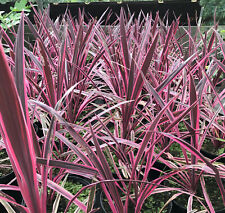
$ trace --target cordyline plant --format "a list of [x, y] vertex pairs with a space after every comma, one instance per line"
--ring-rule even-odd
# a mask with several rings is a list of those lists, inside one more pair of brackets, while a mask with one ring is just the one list
[[[91, 20], [86, 24], [83, 16], [80, 12], [78, 20], [74, 21], [69, 14], [61, 21], [57, 20], [54, 24], [47, 14], [39, 14], [34, 9], [36, 16], [36, 27], [26, 17], [26, 21], [33, 34], [35, 39], [33, 43], [26, 46], [29, 48], [25, 48], [26, 58], [26, 76], [28, 84], [28, 90], [29, 98], [39, 100], [52, 107], [56, 107], [64, 112], [65, 119], [71, 122], [78, 122], [81, 114], [85, 109], [89, 102], [95, 99], [95, 94], [89, 89], [91, 85], [95, 83], [92, 80], [93, 76], [92, 71], [97, 65], [99, 56], [103, 53], [97, 53], [90, 51], [94, 35], [100, 21]], [[37, 119], [43, 128], [50, 126], [49, 135], [45, 129], [43, 134], [47, 137], [38, 139], [43, 145], [38, 146], [37, 139], [35, 143], [35, 152], [40, 157], [47, 158], [49, 154], [51, 146], [54, 147], [53, 157], [60, 159], [59, 155], [67, 148], [63, 147], [60, 139], [57, 145], [53, 139], [57, 128], [53, 118], [50, 125], [50, 120], [46, 114], [36, 113], [35, 109], [31, 109], [34, 112], [32, 120]], [[74, 92], [70, 92], [64, 100], [63, 104], [55, 106], [57, 103], [72, 86]], [[62, 180], [62, 170], [54, 179], [58, 181]], [[6, 35], [4, 37], [8, 44], [12, 43]], [[14, 66], [13, 56], [11, 63]], [[52, 178], [52, 169], [49, 174]], [[46, 26], [52, 26], [47, 29]], [[31, 47], [32, 51], [29, 50]]]
[[[30, 212], [42, 212], [42, 209], [39, 195], [37, 178], [36, 173], [36, 162], [34, 150], [33, 148], [31, 131], [28, 114], [27, 101], [27, 97], [25, 89], [25, 83], [24, 60], [23, 53], [21, 56], [19, 51], [24, 51], [19, 49], [19, 40], [17, 43], [17, 52], [16, 56], [18, 57], [19, 61], [17, 59], [17, 68], [15, 72], [18, 76], [20, 71], [21, 82], [20, 83], [21, 88], [17, 90], [13, 75], [10, 69], [1, 43], [0, 48], [0, 53], [1, 75], [1, 90], [0, 94], [1, 102], [0, 110], [1, 128], [1, 133], [11, 162], [22, 194], [26, 204]], [[19, 92], [21, 92], [21, 96], [19, 96]]]
[[73, 123], [77, 121], [86, 103], [92, 100], [91, 93], [87, 98], [84, 94], [93, 83], [93, 68], [98, 64], [98, 54], [92, 51], [93, 42], [96, 29], [99, 25], [100, 19], [97, 23], [93, 18], [87, 24], [84, 20], [84, 14], [79, 13], [78, 20], [74, 21], [68, 13], [62, 21], [56, 20], [53, 24], [53, 22], [46, 13], [42, 14], [38, 14], [35, 10], [36, 14], [36, 25], [33, 25], [27, 17], [26, 21], [31, 31], [35, 38], [32, 48], [33, 52], [26, 50], [27, 55], [29, 59], [28, 67], [36, 72], [32, 72], [28, 75], [31, 87], [30, 95], [34, 98], [37, 94], [42, 96], [40, 98], [49, 106], [55, 107], [56, 102], [60, 100], [67, 90], [76, 84], [75, 90], [65, 100], [64, 106], [66, 107], [65, 119]]
[[[35, 38], [33, 52], [27, 50], [28, 62], [29, 68], [36, 71], [26, 74], [30, 84], [30, 97], [34, 98], [39, 95], [41, 101], [54, 108], [56, 104], [71, 87], [74, 87], [73, 92], [68, 94], [68, 95], [64, 100], [64, 104], [56, 107], [63, 109], [65, 119], [73, 123], [77, 122], [82, 112], [90, 101], [94, 99], [94, 93], [90, 91], [90, 87], [93, 83], [92, 69], [97, 65], [98, 59], [98, 55], [93, 56], [90, 50], [93, 38], [95, 34], [95, 29], [99, 24], [96, 20], [90, 20], [88, 24], [84, 22], [84, 16], [80, 12], [78, 20], [74, 21], [69, 14], [61, 21], [57, 20], [54, 24], [47, 14], [38, 14], [35, 10], [36, 14], [36, 28], [27, 18], [26, 21]], [[58, 155], [62, 153], [66, 147], [64, 145], [64, 148], [60, 139], [57, 146], [53, 139], [56, 131], [60, 127], [55, 125], [54, 117], [51, 121], [50, 126], [51, 131], [48, 131], [47, 137], [48, 139], [44, 141], [44, 153], [43, 158], [46, 158], [51, 155], [50, 144], [51, 141]], [[58, 174], [61, 178], [55, 177], [55, 180], [61, 180], [63, 171]], [[52, 169], [49, 174], [52, 178]], [[43, 126], [45, 126], [44, 122], [42, 121]], [[52, 26], [48, 28], [45, 26]]]
[[[205, 68], [219, 47], [215, 41], [216, 32], [213, 32], [208, 45], [205, 37], [200, 36], [201, 40], [197, 40], [199, 35], [199, 28], [197, 28], [197, 33], [192, 38], [190, 26], [180, 38], [175, 37], [178, 28], [179, 18], [170, 26], [166, 26], [156, 18], [151, 26], [152, 21], [151, 16], [146, 18], [139, 26], [140, 20], [134, 20], [124, 18], [124, 14], [122, 10], [119, 19], [119, 24], [115, 26], [106, 33], [102, 31], [98, 33], [99, 41], [106, 50], [103, 56], [104, 69], [101, 74], [109, 89], [116, 95], [131, 102], [123, 105], [116, 116], [111, 115], [115, 125], [115, 133], [117, 137], [121, 137], [125, 139], [132, 139], [132, 132], [135, 136], [138, 129], [136, 125], [146, 117], [150, 124], [146, 129], [152, 128], [151, 131], [155, 131], [156, 126], [150, 126], [155, 117], [154, 113], [149, 119], [149, 114], [143, 114], [144, 110], [138, 110], [138, 104], [143, 99], [144, 86], [150, 96], [145, 106], [151, 104], [149, 111], [155, 113], [162, 109], [174, 96], [178, 96], [172, 105], [166, 109], [166, 117], [159, 127], [159, 130], [173, 133], [174, 134], [155, 140], [161, 143], [162, 148], [168, 148], [175, 141], [178, 143], [184, 143], [184, 140], [178, 140], [175, 138], [184, 136], [179, 131], [178, 124], [183, 121], [188, 129], [188, 133], [185, 137], [190, 136], [191, 140], [191, 157], [188, 156], [186, 150], [186, 144], [181, 145], [186, 165], [190, 165], [187, 171], [182, 168], [186, 174], [179, 173], [178, 176], [184, 181], [184, 185], [187, 191], [191, 192], [190, 200], [191, 200], [199, 184], [200, 176], [196, 170], [190, 167], [197, 167], [199, 158], [214, 170], [218, 184], [224, 201], [224, 190], [217, 169], [213, 166], [200, 154], [200, 149], [206, 136], [200, 137], [200, 124], [206, 120], [211, 124], [216, 125], [216, 123], [201, 113], [205, 108], [203, 99], [206, 98], [205, 89], [208, 82], [214, 93], [217, 83], [214, 79], [214, 85], [208, 80]], [[131, 179], [133, 179], [137, 170], [137, 166], [143, 153], [144, 148], [130, 161], [135, 164], [127, 166], [132, 168]], [[210, 211], [214, 211], [208, 197], [203, 184], [202, 184], [205, 198]], [[150, 135], [144, 137], [141, 143], [144, 147], [150, 144]], [[189, 41], [188, 45], [180, 44], [180, 40], [186, 35]], [[218, 73], [214, 74], [218, 79], [224, 69], [220, 69]], [[222, 108], [220, 97], [217, 94], [217, 100]], [[192, 209], [192, 201], [190, 201], [187, 209]], [[201, 91], [196, 91], [195, 81], [200, 81], [196, 88]], [[141, 204], [137, 204], [137, 209], [141, 210]], [[135, 118], [135, 110], [137, 110], [138, 114]], [[179, 115], [181, 115], [178, 120], [174, 119]], [[185, 114], [185, 109], [190, 111]], [[143, 131], [144, 124], [140, 127]], [[161, 26], [156, 28], [159, 22]], [[109, 41], [109, 47], [105, 41]], [[218, 71], [214, 66], [214, 72]], [[129, 158], [132, 156], [128, 151]], [[156, 142], [151, 141], [151, 143], [156, 144]], [[175, 169], [180, 169], [176, 165]], [[185, 107], [189, 105], [190, 109]], [[202, 127], [203, 133], [205, 127]], [[107, 75], [103, 75], [106, 71]], [[121, 150], [120, 146], [117, 150]]]
[[[47, 167], [45, 166], [39, 167], [36, 162], [36, 157], [42, 157], [43, 160], [39, 162], [45, 165], [47, 161], [47, 166], [56, 164], [61, 168], [68, 169], [74, 167], [74, 164], [68, 163], [62, 161], [52, 162], [50, 160], [48, 146], [52, 137], [54, 126], [54, 122], [50, 125], [50, 129], [44, 142], [44, 149], [43, 154], [34, 149], [34, 147], [40, 148], [34, 131], [31, 124], [29, 114], [27, 102], [28, 97], [27, 86], [25, 75], [31, 70], [25, 69], [24, 44], [24, 34], [23, 30], [24, 20], [24, 16], [22, 13], [21, 22], [18, 31], [16, 43], [14, 46], [13, 44], [5, 32], [3, 30], [4, 37], [11, 49], [9, 61], [12, 66], [13, 70], [10, 69], [1, 44], [1, 57], [2, 73], [1, 71], [2, 76], [1, 93], [1, 133], [17, 179], [21, 193], [26, 204], [27, 208], [15, 203], [16, 202], [3, 195], [0, 197], [17, 206], [21, 211], [38, 212], [46, 212], [46, 184], [50, 184], [50, 188], [62, 194], [68, 199], [72, 198], [71, 194], [59, 186], [52, 184], [47, 181]], [[75, 202], [83, 211], [87, 208], [81, 202], [76, 199]], [[4, 186], [2, 184], [1, 189], [18, 190], [18, 187]], [[96, 170], [90, 168], [92, 177], [96, 173]], [[83, 171], [79, 169], [82, 174], [89, 174], [87, 166], [87, 170]], [[38, 186], [37, 178], [43, 183]], [[41, 175], [36, 176], [36, 168]], [[6, 100], [8, 96], [11, 99]], [[14, 115], [9, 118], [10, 114]], [[31, 122], [33, 116], [31, 114]]]
[[[197, 103], [190, 112], [184, 116], [180, 120], [186, 127], [186, 131], [184, 132], [179, 129], [168, 135], [164, 133], [172, 129], [168, 123], [161, 134], [170, 139], [170, 143], [177, 142], [183, 138], [188, 140], [192, 146], [199, 152], [205, 139], [207, 132], [213, 130], [212, 126], [219, 128], [221, 132], [224, 132], [223, 126], [218, 124], [216, 121], [217, 119], [221, 120], [223, 118], [217, 113], [224, 110], [221, 97], [223, 97], [223, 93], [217, 94], [216, 84], [213, 84], [214, 77], [218, 75], [218, 72], [224, 72], [224, 69], [218, 68], [217, 64], [220, 63], [215, 57], [215, 51], [219, 51], [220, 45], [223, 52], [223, 44], [217, 45], [214, 42], [216, 33], [214, 30], [209, 40], [209, 44], [207, 45], [206, 37], [204, 38], [200, 36], [199, 40], [191, 36], [191, 31], [186, 31], [186, 33], [190, 39], [189, 50], [188, 48], [189, 53], [198, 51], [198, 56], [185, 67], [184, 74], [180, 75], [178, 79], [174, 79], [173, 82], [174, 86], [169, 87], [171, 95], [177, 93], [174, 88], [178, 91], [182, 91], [180, 96], [173, 106], [181, 112], [189, 105], [190, 107], [195, 103]], [[203, 204], [198, 198], [198, 200], [202, 205], [207, 205], [211, 212], [215, 212], [207, 193], [203, 179], [203, 172], [209, 173], [204, 170], [203, 164], [199, 164], [198, 159], [203, 157], [196, 157], [192, 151], [188, 156], [185, 149], [181, 149], [183, 158], [174, 158], [169, 152], [168, 155], [173, 163], [171, 164], [167, 161], [167, 166], [174, 169], [183, 168], [181, 169], [190, 168], [179, 173], [176, 177], [175, 182], [181, 185], [181, 191], [190, 194], [188, 205], [188, 210], [192, 211], [192, 202], [200, 181], [202, 186], [202, 191], [207, 204]], [[219, 185], [219, 187], [224, 201], [222, 185], [219, 180], [219, 173], [214, 171], [216, 175], [216, 180]], [[216, 111], [214, 103], [219, 103], [219, 108], [217, 112]], [[210, 113], [206, 103], [210, 103], [212, 109]], [[148, 88], [149, 92], [153, 91], [150, 84], [145, 88]], [[205, 71], [207, 63], [209, 64], [208, 73]], [[171, 42], [178, 44], [177, 39], [174, 37], [175, 42]], [[195, 168], [200, 169], [202, 172], [198, 172]], [[217, 160], [224, 156], [220, 155]], [[219, 40], [221, 41], [219, 35], [217, 35]], [[204, 47], [200, 46], [203, 42]]]
[[[22, 16], [14, 44], [4, 30], [0, 30], [5, 46], [10, 49], [9, 55], [5, 55], [2, 45], [0, 51], [0, 63], [1, 67], [0, 80], [0, 109], [1, 135], [18, 181], [18, 187], [7, 185], [0, 185], [1, 189], [20, 190], [27, 206], [23, 206], [1, 193], [1, 198], [25, 212], [46, 212], [47, 200], [54, 200], [55, 191], [57, 194], [52, 212], [56, 212], [59, 205], [60, 194], [69, 200], [65, 213], [73, 202], [84, 212], [95, 212], [93, 204], [96, 185], [100, 185], [103, 194], [106, 198], [111, 212], [141, 212], [147, 199], [157, 193], [173, 192], [164, 206], [183, 193], [188, 195], [187, 211], [192, 211], [195, 197], [207, 211], [216, 212], [205, 187], [205, 177], [209, 176], [216, 181], [224, 204], [225, 204], [225, 192], [221, 180], [224, 176], [224, 167], [214, 162], [223, 157], [222, 155], [215, 159], [208, 159], [201, 154], [201, 148], [208, 138], [217, 139], [223, 143], [224, 130], [224, 109], [223, 105], [224, 89], [218, 88], [225, 70], [224, 62], [225, 44], [220, 36], [214, 28], [202, 35], [199, 25], [195, 34], [191, 33], [191, 26], [181, 31], [178, 17], [170, 26], [159, 18], [159, 13], [153, 20], [152, 15], [144, 16], [141, 12], [137, 20], [130, 13], [127, 17], [123, 9], [112, 27], [101, 27], [101, 20], [84, 21], [84, 14], [79, 14], [78, 19], [73, 20], [69, 13], [53, 22], [46, 12], [40, 13], [35, 10], [35, 25], [26, 16], [25, 19], [34, 37], [33, 43], [27, 43], [24, 47], [24, 14]], [[72, 173], [92, 180], [91, 184], [84, 187], [74, 196], [61, 186], [61, 180], [66, 180], [66, 173]], [[80, 193], [87, 188], [91, 189], [88, 203], [82, 203], [77, 199]], [[36, 133], [32, 125], [37, 119], [44, 131], [41, 136]], [[201, 186], [204, 202], [198, 197], [197, 190]], [[179, 148], [179, 156], [173, 153], [174, 144]], [[48, 187], [54, 192], [48, 197]], [[163, 165], [160, 169], [156, 167], [159, 162]], [[157, 176], [153, 178], [152, 174], [157, 170]]]
[[[151, 121], [144, 113], [148, 106], [155, 106], [149, 107], [151, 111], [156, 109], [159, 111], [166, 104], [162, 97], [168, 101], [169, 99], [170, 91], [164, 92], [165, 89], [169, 90], [172, 81], [176, 76], [180, 74], [187, 65], [197, 55], [195, 53], [185, 60], [178, 52], [180, 46], [172, 43], [175, 37], [179, 24], [179, 18], [169, 26], [165, 26], [159, 18], [159, 14], [157, 14], [154, 21], [151, 15], [143, 18], [140, 13], [138, 20], [133, 20], [133, 15], [129, 20], [125, 15], [122, 9], [120, 17], [116, 26], [109, 28], [107, 32], [103, 31], [97, 32], [99, 42], [105, 50], [105, 54], [102, 55], [103, 64], [102, 71], [97, 73], [106, 84], [113, 94], [130, 102], [121, 106], [120, 110], [112, 116], [115, 127], [118, 120], [121, 123], [120, 128], [120, 134], [123, 139], [131, 139], [131, 132], [144, 127], [144, 120]], [[150, 93], [153, 93], [154, 100], [148, 97], [149, 95], [145, 88], [143, 76], [149, 80], [151, 85], [151, 89]], [[174, 115], [169, 108], [166, 112], [170, 120], [174, 119]]]

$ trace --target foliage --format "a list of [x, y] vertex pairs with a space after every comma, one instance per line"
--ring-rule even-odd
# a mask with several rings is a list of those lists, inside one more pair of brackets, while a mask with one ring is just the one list
[[220, 26], [225, 24], [225, 16], [224, 2], [220, 0], [200, 0], [200, 4], [203, 8], [204, 6], [203, 17], [203, 21], [204, 25], [210, 25], [214, 24], [214, 14], [216, 10], [216, 20], [219, 21]]
[[[35, 170], [36, 166], [35, 154], [33, 148], [31, 136], [31, 130], [29, 127], [29, 121], [27, 104], [27, 100], [26, 96], [24, 92], [24, 80], [25, 71], [23, 63], [23, 53], [21, 54], [22, 49], [18, 44], [16, 50], [16, 73], [22, 75], [20, 78], [20, 86], [22, 86], [20, 89], [16, 87], [12, 73], [8, 65], [7, 60], [2, 45], [0, 47], [0, 64], [2, 68], [5, 72], [1, 76], [1, 91], [0, 95], [1, 103], [0, 107], [1, 115], [0, 117], [2, 134], [7, 151], [19, 184], [21, 192], [26, 203], [31, 212], [41, 212], [40, 204], [40, 200], [38, 192], [38, 187], [36, 174]], [[18, 35], [17, 41], [23, 43], [23, 13], [22, 15], [22, 19]], [[15, 125], [15, 119], [19, 124], [21, 125]], [[18, 109], [13, 113], [13, 117], [11, 112], [15, 110]], [[21, 100], [24, 102], [21, 105]], [[9, 101], [9, 95], [11, 98]]]
[[[4, 48], [9, 48], [9, 53], [6, 57], [1, 44], [0, 63], [3, 72], [0, 73], [0, 98], [1, 146], [6, 149], [18, 181], [19, 187], [1, 184], [0, 189], [20, 190], [27, 206], [18, 205], [11, 199], [0, 194], [1, 199], [25, 212], [46, 212], [47, 203], [56, 208], [59, 203], [59, 194], [70, 201], [65, 210], [66, 213], [72, 203], [85, 212], [95, 211], [93, 203], [96, 186], [101, 187], [111, 212], [129, 212], [131, 207], [136, 213], [141, 211], [154, 194], [173, 194], [164, 204], [185, 193], [188, 198], [187, 210], [191, 212], [194, 200], [200, 204], [202, 209], [215, 212], [205, 184], [206, 177], [210, 176], [218, 186], [220, 199], [225, 203], [225, 191], [221, 180], [224, 176], [224, 166], [216, 162], [224, 157], [224, 153], [213, 159], [208, 159], [201, 153], [202, 143], [209, 143], [217, 149], [224, 146], [224, 118], [225, 110], [223, 104], [225, 92], [223, 85], [225, 69], [224, 63], [225, 51], [225, 43], [214, 26], [202, 35], [199, 25], [194, 35], [190, 25], [181, 32], [178, 17], [169, 27], [166, 16], [162, 21], [157, 14], [154, 20], [151, 13], [145, 16], [141, 13], [137, 19], [122, 9], [116, 22], [111, 26], [101, 25], [102, 21], [111, 15], [106, 13], [98, 20], [90, 18], [80, 11], [77, 19], [73, 19], [69, 12], [53, 22], [46, 12], [37, 11], [34, 7], [35, 23], [22, 13], [15, 44], [9, 37], [4, 29], [0, 27]], [[69, 172], [90, 179], [90, 184], [82, 187], [74, 196], [60, 183]], [[34, 37], [34, 41], [24, 44], [24, 22], [26, 22]], [[85, 204], [79, 197], [86, 189], [90, 189], [89, 201]], [[33, 123], [38, 123], [41, 133], [35, 132]], [[200, 199], [197, 195], [198, 187], [203, 191]], [[178, 148], [180, 155], [174, 154]]]
[[11, 10], [9, 13], [5, 13], [5, 11], [0, 11], [0, 22], [1, 26], [5, 29], [11, 28], [11, 27], [16, 25], [19, 24], [21, 16], [21, 12], [23, 11], [27, 13], [25, 13], [27, 16], [30, 11], [30, 6], [27, 5], [28, 1], [26, 0], [15, 1], [14, 7], [10, 7], [10, 11]]

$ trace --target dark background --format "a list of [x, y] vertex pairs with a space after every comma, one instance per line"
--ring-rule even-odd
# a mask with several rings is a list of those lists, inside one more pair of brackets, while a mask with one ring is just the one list
[[[187, 25], [187, 15], [188, 13], [191, 21], [191, 25], [196, 25], [196, 15], [199, 16], [201, 8], [198, 2], [192, 2], [189, 0], [177, 0], [179, 1], [170, 0], [168, 1], [164, 0], [164, 3], [159, 3], [151, 1], [147, 2], [136, 1], [123, 3], [119, 4], [116, 2], [92, 2], [88, 4], [82, 3], [62, 3], [55, 5], [50, 3], [50, 16], [55, 20], [58, 16], [62, 16], [65, 13], [66, 9], [69, 9], [73, 17], [77, 17], [79, 9], [84, 10], [88, 15], [96, 18], [100, 18], [105, 10], [112, 11], [112, 15], [108, 22], [109, 24], [113, 23], [116, 19], [116, 14], [118, 15], [120, 12], [121, 6], [127, 11], [129, 6], [129, 11], [137, 17], [141, 10], [145, 14], [152, 12], [153, 18], [158, 10], [161, 18], [163, 18], [168, 11], [169, 24], [174, 20], [174, 14], [176, 17], [181, 16], [180, 21], [180, 25]], [[14, 3], [8, 3], [4, 4], [0, 4], [0, 11], [10, 12], [10, 6], [14, 6]], [[33, 16], [33, 15], [31, 11], [30, 15], [31, 21]]]

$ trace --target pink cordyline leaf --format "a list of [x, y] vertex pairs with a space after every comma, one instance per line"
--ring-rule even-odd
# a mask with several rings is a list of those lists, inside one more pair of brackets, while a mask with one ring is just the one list
[[190, 195], [188, 201], [187, 208], [187, 212], [191, 212], [192, 210], [193, 199], [193, 195]]
[[22, 12], [21, 16], [21, 20], [19, 25], [16, 39], [15, 52], [15, 70], [14, 74], [15, 78], [15, 82], [17, 89], [21, 102], [28, 127], [29, 128], [31, 128], [30, 131], [32, 135], [35, 152], [36, 154], [40, 155], [40, 151], [36, 140], [34, 131], [33, 126], [30, 125], [30, 120], [28, 112], [27, 93], [27, 87], [26, 89], [27, 82], [25, 77], [26, 73], [25, 72], [25, 68], [24, 43], [24, 13]]
[[[122, 48], [124, 63], [124, 69], [126, 69], [125, 73], [128, 74], [130, 69], [130, 56], [128, 50], [126, 35], [125, 25], [124, 20], [124, 12], [123, 8], [121, 8], [120, 15], [120, 30], [121, 38]], [[125, 89], [127, 90], [127, 78], [128, 76], [126, 75], [122, 77], [124, 78]], [[120, 73], [123, 74], [123, 73], [124, 72]]]
[[[200, 115], [199, 106], [198, 104], [192, 109], [190, 115], [191, 113], [190, 119], [191, 117], [191, 122], [192, 128], [193, 128], [195, 133], [192, 137], [193, 139], [193, 143], [194, 147], [198, 149], [198, 132], [197, 132], [199, 128], [199, 123]], [[190, 82], [189, 86], [190, 94], [190, 106], [196, 102], [197, 100], [197, 95], [195, 87], [194, 81], [191, 75], [190, 76]]]
[[26, 55], [30, 57], [32, 61], [37, 67], [37, 71], [41, 73], [43, 72], [42, 69], [42, 65], [40, 61], [39, 62], [38, 57], [34, 56], [34, 54], [29, 50], [25, 47], [24, 48], [26, 54], [28, 54]]
[[[85, 176], [89, 178], [93, 178], [94, 176], [98, 175], [98, 170], [92, 167], [80, 164], [77, 164], [69, 162], [58, 160], [49, 160], [48, 165], [49, 166], [60, 168], [64, 168], [68, 170], [74, 170], [74, 172], [71, 172], [82, 176]], [[47, 160], [43, 158], [37, 158], [37, 163], [44, 165], [47, 165]]]
[[44, 48], [45, 52], [47, 55], [49, 62], [53, 68], [53, 70], [56, 70], [55, 64], [53, 63], [52, 59], [49, 54], [49, 53], [46, 48], [43, 41], [40, 36], [38, 32], [37, 32], [35, 28], [27, 16], [24, 17], [24, 18], [33, 35], [37, 40], [38, 38], [38, 42], [41, 43], [42, 43], [42, 47]]
[[[190, 115], [191, 123], [191, 127], [190, 127], [187, 125], [186, 125], [190, 133], [192, 138], [191, 141], [192, 146], [199, 150], [198, 142], [199, 140], [199, 132], [198, 134], [199, 128], [199, 123], [200, 115], [199, 106], [197, 103], [196, 106], [191, 110]], [[197, 96], [194, 81], [191, 74], [190, 73], [190, 77], [189, 90], [190, 94], [189, 98], [190, 106], [197, 102]], [[192, 186], [193, 188], [195, 184], [196, 186], [196, 180], [195, 171], [193, 170], [192, 169], [190, 173], [191, 177], [190, 178]], [[196, 158], [193, 154], [191, 157], [191, 163], [193, 164], [197, 163]]]
[[132, 92], [132, 99], [135, 100], [136, 100], [137, 96], [140, 94], [142, 86], [144, 83], [142, 79], [142, 77], [142, 72], [145, 77], [146, 75], [152, 60], [155, 50], [156, 49], [158, 40], [159, 34], [157, 33], [152, 42], [151, 46], [148, 51], [143, 63], [143, 64], [141, 68], [141, 73], [139, 72], [135, 83], [134, 88]]
[[50, 100], [51, 106], [54, 107], [56, 103], [56, 98], [55, 94], [56, 94], [54, 83], [55, 85], [52, 75], [50, 63], [49, 64], [48, 58], [43, 45], [42, 42], [39, 42], [41, 56], [43, 61], [42, 60], [43, 66], [43, 72], [46, 85], [47, 93]]
[[14, 47], [14, 46], [11, 40], [8, 35], [5, 31], [1, 26], [0, 24], [0, 31], [2, 35], [3, 39], [4, 39], [11, 49], [12, 51]]
[[217, 99], [217, 101], [218, 101], [221, 108], [223, 112], [224, 113], [225, 113], [225, 109], [221, 100], [217, 92], [215, 87], [209, 77], [205, 70], [203, 70], [203, 72], [205, 75], [209, 84], [211, 87], [213, 92]]
[[71, 142], [65, 137], [61, 134], [56, 131], [55, 134], [56, 137], [58, 138], [67, 146], [83, 161], [87, 166], [91, 166], [91, 164], [92, 164], [90, 159], [85, 155], [86, 154], [82, 152], [82, 150]]
[[222, 38], [220, 34], [216, 31], [214, 31], [216, 34], [217, 38], [219, 41], [220, 46], [224, 57], [225, 59], [225, 43]]
[[7, 61], [2, 45], [0, 43], [0, 65], [1, 69], [0, 76], [0, 121], [2, 129], [2, 134], [6, 147], [9, 157], [13, 167], [14, 172], [15, 172], [20, 189], [27, 206], [30, 212], [35, 213], [46, 212], [41, 209], [36, 173], [36, 162], [32, 139], [30, 135], [19, 97], [14, 81], [13, 76], [9, 67]]
[[47, 200], [47, 182], [48, 172], [49, 160], [51, 157], [51, 143], [54, 137], [56, 125], [56, 121], [55, 117], [52, 117], [49, 127], [49, 129], [45, 138], [44, 148], [43, 152], [43, 156], [46, 160], [47, 158], [47, 164], [43, 166], [42, 167], [41, 173], [42, 175], [42, 189], [43, 191], [41, 196], [42, 200], [42, 207], [43, 209], [46, 208]]
[[27, 77], [26, 75], [27, 79], [29, 82], [33, 87], [34, 89], [35, 87], [35, 89], [45, 102], [46, 104], [51, 105], [50, 102], [50, 101], [46, 95], [43, 90], [45, 89], [39, 88], [41, 87], [37, 84], [27, 75]]
[[172, 71], [170, 75], [156, 88], [156, 91], [159, 92], [163, 90], [167, 85], [168, 87], [168, 83], [169, 85], [173, 79], [187, 66], [187, 64], [195, 58], [197, 53], [195, 53], [192, 55], [181, 64], [176, 70]]
[[33, 8], [32, 8], [37, 18], [38, 18], [39, 24], [41, 24], [43, 32], [46, 34], [49, 40], [49, 42], [54, 49], [54, 50], [58, 55], [58, 49], [57, 51], [56, 45], [53, 40], [51, 35], [50, 34], [49, 29], [48, 31], [47, 26], [49, 19], [47, 21], [48, 13], [47, 15], [47, 10], [42, 14], [38, 13], [36, 9], [35, 8], [34, 6]]
[[214, 44], [215, 39], [216, 35], [215, 32], [213, 32], [209, 42], [208, 45], [207, 51], [210, 52]]
[[[142, 77], [144, 81], [147, 91], [154, 96], [155, 100], [157, 101], [161, 108], [162, 108], [166, 105], [165, 104], [163, 100], [158, 93], [151, 85], [147, 80], [143, 74], [141, 72], [142, 76]], [[174, 117], [172, 113], [168, 107], [168, 111], [167, 109], [166, 112], [168, 116], [168, 117], [172, 122], [174, 119]]]
[[156, 14], [155, 21], [154, 19], [154, 24], [152, 28], [152, 34], [154, 37], [157, 32], [157, 28], [159, 21], [160, 17], [159, 19], [159, 10]]
[[22, 13], [21, 18], [20, 25], [19, 23], [18, 31], [16, 39], [15, 61], [15, 81], [18, 93], [20, 98], [24, 113], [26, 116], [27, 122], [29, 119], [28, 114], [26, 115], [25, 113], [29, 112], [25, 109], [27, 109], [26, 91], [25, 71], [25, 67], [24, 48], [24, 13]]
[[167, 31], [166, 39], [162, 53], [160, 61], [162, 62], [166, 61], [166, 60], [168, 56], [169, 45], [171, 41], [172, 43], [173, 39], [173, 36], [176, 34], [173, 32], [175, 24], [173, 21], [170, 27], [168, 33]]
[[[58, 69], [58, 78], [57, 95], [57, 100], [59, 100], [62, 96], [62, 91], [63, 93], [62, 87], [63, 89], [63, 84], [65, 69], [66, 52], [67, 42], [66, 43], [66, 38], [64, 38], [64, 40], [62, 44], [60, 52], [61, 52], [60, 63], [60, 65]], [[65, 34], [67, 34], [66, 31]]]
[[19, 187], [17, 186], [4, 184], [0, 184], [0, 190], [7, 190], [20, 191]]
[[[17, 209], [17, 211], [19, 211], [21, 213], [29, 213], [29, 212], [26, 207], [23, 206], [17, 203], [13, 200], [8, 197], [5, 197], [8, 195], [1, 195], [2, 194], [4, 193], [0, 193], [0, 197], [0, 199], [9, 203]], [[4, 212], [9, 212], [5, 210]]]

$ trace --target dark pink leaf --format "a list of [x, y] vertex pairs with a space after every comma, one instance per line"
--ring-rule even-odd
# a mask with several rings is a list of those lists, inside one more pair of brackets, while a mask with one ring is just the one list
[[42, 212], [41, 208], [38, 188], [36, 176], [36, 164], [35, 153], [33, 147], [32, 137], [30, 136], [29, 132], [23, 112], [22, 106], [17, 91], [11, 71], [8, 65], [7, 60], [2, 46], [0, 43], [0, 65], [2, 72], [0, 72], [0, 121], [2, 129], [2, 134], [6, 147], [7, 151], [15, 173], [24, 199], [30, 211], [39, 213]]
[[21, 18], [20, 25], [19, 23], [18, 31], [16, 39], [15, 61], [15, 81], [17, 89], [21, 102], [23, 109], [25, 115], [27, 120], [29, 119], [28, 117], [28, 113], [26, 116], [27, 108], [26, 91], [25, 69], [24, 47], [24, 13], [22, 13]]

